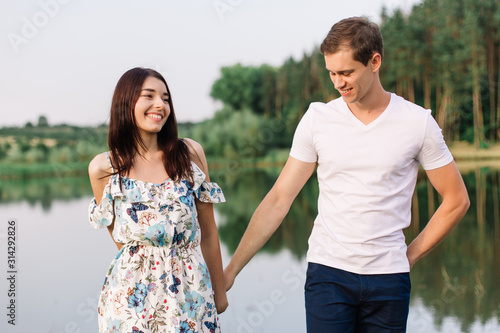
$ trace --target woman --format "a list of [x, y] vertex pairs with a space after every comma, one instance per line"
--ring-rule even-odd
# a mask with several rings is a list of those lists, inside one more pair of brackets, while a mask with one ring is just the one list
[[107, 227], [119, 250], [108, 271], [98, 304], [99, 332], [125, 332], [129, 333], [164, 332], [220, 332], [217, 314], [223, 312], [228, 305], [224, 285], [219, 241], [213, 213], [212, 203], [226, 201], [217, 184], [209, 182], [206, 160], [201, 146], [193, 140], [178, 138], [177, 126], [169, 88], [164, 78], [153, 69], [135, 68], [126, 72], [117, 83], [112, 102], [108, 141], [110, 152], [97, 155], [89, 164], [89, 174], [94, 196], [89, 208], [90, 223], [95, 228]]

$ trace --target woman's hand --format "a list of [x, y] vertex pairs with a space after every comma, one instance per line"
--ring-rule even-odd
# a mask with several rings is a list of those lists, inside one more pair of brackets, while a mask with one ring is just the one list
[[227, 308], [229, 304], [227, 298], [225, 291], [224, 294], [217, 298], [215, 300], [217, 311], [218, 314], [220, 314], [224, 312]]

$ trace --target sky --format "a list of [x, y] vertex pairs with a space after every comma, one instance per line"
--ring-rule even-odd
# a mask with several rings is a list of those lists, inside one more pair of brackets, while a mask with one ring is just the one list
[[278, 67], [288, 58], [300, 59], [304, 53], [309, 53], [320, 44], [334, 23], [346, 17], [366, 16], [378, 24], [383, 5], [390, 12], [399, 7], [407, 13], [419, 0], [354, 0], [348, 1], [320, 0], [193, 0], [184, 2], [169, 0], [32, 0], [14, 1], [0, 0], [0, 126], [23, 126], [28, 122], [37, 123], [40, 116], [45, 115], [51, 125], [63, 123], [82, 126], [94, 126], [108, 122], [110, 105], [114, 87], [123, 73], [134, 67], [149, 67], [157, 70], [165, 77], [171, 91], [178, 122], [197, 122], [211, 117], [222, 106], [210, 97], [211, 86], [220, 74], [220, 67], [238, 64], [257, 66], [265, 63]]

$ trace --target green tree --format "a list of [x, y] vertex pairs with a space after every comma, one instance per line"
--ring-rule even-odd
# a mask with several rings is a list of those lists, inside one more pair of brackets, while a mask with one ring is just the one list
[[40, 127], [48, 127], [49, 125], [48, 121], [46, 116], [42, 115], [41, 115], [38, 120], [38, 122], [37, 126]]
[[483, 42], [484, 32], [484, 26], [480, 23], [481, 19], [481, 13], [483, 8], [479, 7], [484, 3], [474, 0], [464, 0], [464, 14], [463, 37], [466, 41], [467, 45], [466, 51], [470, 65], [469, 70], [472, 80], [472, 85], [471, 89], [472, 93], [474, 136], [474, 144], [476, 148], [480, 148], [485, 144], [483, 112], [481, 94], [481, 81], [485, 74], [486, 70], [485, 66], [486, 62], [485, 46]]
[[40, 142], [39, 141], [35, 147], [35, 150], [38, 151], [41, 157], [36, 160], [42, 162], [47, 162], [48, 160], [50, 148], [45, 144], [41, 141]]
[[210, 95], [215, 99], [220, 101], [234, 110], [240, 110], [247, 107], [256, 113], [269, 115], [274, 111], [276, 86], [275, 69], [267, 65], [263, 65], [259, 67], [249, 66], [242, 66], [240, 63], [233, 66], [221, 68], [221, 76], [212, 86]]

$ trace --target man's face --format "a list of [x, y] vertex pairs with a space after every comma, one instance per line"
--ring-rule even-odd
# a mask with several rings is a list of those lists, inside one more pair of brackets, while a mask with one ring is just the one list
[[353, 53], [351, 49], [345, 49], [332, 54], [325, 55], [325, 59], [326, 67], [330, 74], [330, 77], [335, 87], [339, 92], [346, 103], [354, 103], [363, 102], [363, 98], [367, 96], [373, 87], [372, 84], [375, 77], [375, 72], [378, 70], [379, 66], [374, 66], [371, 60], [366, 67], [361, 62], [354, 60]]

